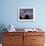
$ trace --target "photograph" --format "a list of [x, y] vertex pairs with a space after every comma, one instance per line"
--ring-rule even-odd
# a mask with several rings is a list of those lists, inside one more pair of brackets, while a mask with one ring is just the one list
[[30, 7], [19, 7], [18, 10], [18, 21], [34, 21], [35, 19], [35, 9]]

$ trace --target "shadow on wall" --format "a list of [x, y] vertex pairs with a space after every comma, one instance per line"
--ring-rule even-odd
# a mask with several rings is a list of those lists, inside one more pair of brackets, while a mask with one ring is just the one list
[[6, 32], [7, 31], [3, 29], [7, 27], [3, 24], [0, 24], [0, 43], [2, 43], [2, 36], [3, 36], [2, 32]]

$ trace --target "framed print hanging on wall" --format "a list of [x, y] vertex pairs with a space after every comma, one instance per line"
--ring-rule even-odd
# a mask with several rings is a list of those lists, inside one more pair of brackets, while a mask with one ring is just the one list
[[18, 10], [18, 21], [35, 21], [35, 8], [31, 7], [19, 7]]

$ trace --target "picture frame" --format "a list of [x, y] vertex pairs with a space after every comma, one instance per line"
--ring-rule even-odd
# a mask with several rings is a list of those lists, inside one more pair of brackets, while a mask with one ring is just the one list
[[18, 21], [35, 21], [35, 8], [31, 7], [19, 7], [18, 10], [18, 16], [17, 17]]

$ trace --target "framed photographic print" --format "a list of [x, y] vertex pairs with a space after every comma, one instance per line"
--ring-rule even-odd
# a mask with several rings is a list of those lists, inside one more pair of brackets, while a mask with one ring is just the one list
[[18, 21], [35, 21], [35, 8], [31, 7], [19, 7], [18, 10]]

